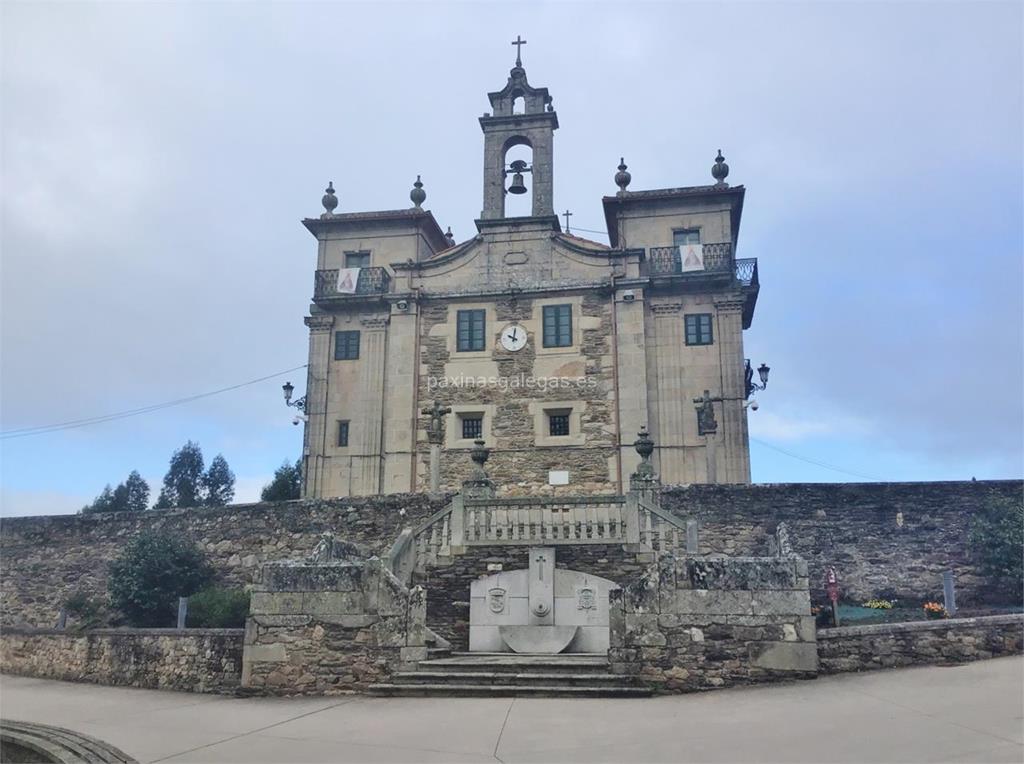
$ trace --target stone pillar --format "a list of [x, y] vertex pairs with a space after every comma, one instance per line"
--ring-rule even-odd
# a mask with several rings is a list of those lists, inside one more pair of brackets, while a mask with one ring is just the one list
[[635, 289], [633, 301], [623, 301], [620, 289], [615, 298], [615, 312], [617, 349], [618, 397], [616, 401], [618, 428], [617, 437], [621, 466], [621, 477], [627, 476], [636, 470], [640, 460], [628, 438], [648, 424], [648, 382], [645, 353], [646, 336], [644, 318], [644, 303], [642, 290]]
[[534, 131], [531, 135], [533, 145], [532, 184], [533, 188], [532, 203], [532, 214], [536, 217], [554, 215], [553, 204], [553, 131]]
[[654, 345], [652, 351], [656, 358], [657, 424], [653, 434], [659, 445], [655, 464], [664, 481], [670, 484], [688, 482], [694, 482], [694, 476], [686, 473], [684, 452], [685, 438], [684, 404], [686, 400], [686, 392], [683, 388], [682, 362], [683, 332], [682, 306], [678, 303], [652, 303], [651, 310], [654, 321]]
[[305, 413], [308, 419], [304, 426], [302, 498], [317, 498], [322, 496], [323, 484], [322, 474], [326, 466], [326, 419], [329, 369], [331, 349], [331, 334], [334, 324], [334, 315], [310, 315], [303, 320], [310, 330]]
[[724, 452], [719, 459], [719, 480], [728, 483], [750, 483], [749, 441], [746, 410], [743, 405], [745, 397], [744, 362], [742, 330], [742, 319], [743, 299], [735, 295], [729, 295], [715, 300], [717, 317], [722, 384], [722, 425], [721, 429]]
[[411, 300], [407, 300], [408, 309], [400, 310], [392, 305], [386, 350], [386, 376], [388, 387], [383, 403], [385, 460], [384, 465], [384, 489], [385, 493], [406, 492], [412, 490], [412, 454], [415, 449], [418, 414], [415, 410], [416, 369], [418, 362], [415, 356], [418, 305]]
[[389, 391], [386, 375], [386, 353], [388, 316], [369, 316], [361, 318], [362, 334], [360, 345], [361, 367], [360, 389], [364, 392], [361, 432], [357, 448], [359, 461], [358, 476], [353, 493], [357, 495], [375, 495], [381, 493], [381, 479], [384, 457], [383, 432], [383, 420], [384, 400]]
[[705, 435], [706, 453], [706, 461], [707, 483], [712, 484], [718, 483], [717, 460], [717, 434], [713, 432]]

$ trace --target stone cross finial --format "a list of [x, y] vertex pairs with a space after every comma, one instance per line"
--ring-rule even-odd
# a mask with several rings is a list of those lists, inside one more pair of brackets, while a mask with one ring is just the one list
[[427, 430], [427, 434], [428, 442], [432, 444], [443, 444], [445, 429], [444, 417], [452, 412], [451, 407], [442, 405], [439, 401], [434, 400], [431, 406], [422, 408], [421, 412], [426, 415], [430, 416], [430, 423]]
[[521, 46], [528, 43], [526, 41], [521, 39], [521, 35], [517, 35], [517, 40], [512, 42], [511, 45], [517, 46], [517, 50], [516, 67], [522, 67], [521, 56]]
[[561, 215], [566, 218], [565, 229], [565, 233], [570, 233], [569, 217], [573, 215], [568, 209]]

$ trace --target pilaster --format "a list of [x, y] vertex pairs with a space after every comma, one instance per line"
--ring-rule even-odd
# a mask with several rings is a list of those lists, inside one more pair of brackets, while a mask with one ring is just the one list
[[331, 334], [334, 324], [334, 316], [327, 314], [306, 316], [304, 321], [309, 330], [309, 349], [307, 373], [305, 414], [308, 418], [304, 427], [303, 450], [303, 471], [302, 494], [304, 498], [322, 496], [323, 474], [325, 467], [327, 398], [329, 383], [328, 379], [331, 347]]
[[722, 383], [722, 426], [718, 437], [724, 446], [724, 453], [718, 452], [718, 481], [730, 483], [750, 483], [750, 471], [747, 416], [744, 406], [745, 394], [742, 324], [743, 297], [729, 294], [715, 300], [719, 337], [719, 347]]
[[362, 333], [360, 353], [362, 357], [360, 387], [364, 394], [363, 402], [361, 440], [359, 444], [360, 464], [358, 472], [358, 483], [353, 487], [356, 495], [375, 495], [382, 492], [381, 480], [384, 457], [383, 444], [384, 414], [384, 399], [389, 386], [386, 377], [386, 365], [388, 316], [367, 316], [360, 319]]

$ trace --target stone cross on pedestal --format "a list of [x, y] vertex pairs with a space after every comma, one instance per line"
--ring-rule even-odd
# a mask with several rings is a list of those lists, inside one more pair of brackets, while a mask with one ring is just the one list
[[698, 420], [698, 434], [706, 439], [707, 483], [717, 483], [716, 437], [718, 425], [715, 416], [713, 403], [722, 401], [722, 397], [712, 397], [709, 391], [705, 389], [703, 396], [693, 399]]
[[430, 445], [430, 492], [435, 495], [440, 492], [440, 460], [441, 448], [444, 441], [445, 427], [445, 421], [444, 417], [452, 411], [451, 406], [443, 406], [439, 401], [434, 400], [432, 405], [421, 410], [423, 414], [430, 416], [430, 421], [427, 431], [427, 438]]

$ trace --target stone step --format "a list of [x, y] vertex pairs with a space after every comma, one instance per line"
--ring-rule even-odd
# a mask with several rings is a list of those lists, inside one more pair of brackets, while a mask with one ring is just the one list
[[648, 697], [652, 692], [646, 687], [618, 684], [575, 686], [566, 684], [530, 685], [504, 684], [464, 684], [440, 682], [429, 684], [380, 683], [369, 687], [368, 692], [376, 695], [399, 696], [484, 696], [492, 697], [505, 696], [533, 696], [554, 697], [561, 696], [584, 697]]
[[575, 674], [580, 673], [607, 673], [609, 668], [607, 657], [603, 654], [556, 654], [476, 653], [455, 653], [449, 658], [432, 658], [418, 663], [418, 671], [449, 671], [468, 672], [474, 671], [489, 672], [534, 673], [541, 672]]
[[391, 679], [394, 684], [436, 684], [441, 682], [466, 685], [506, 685], [510, 684], [523, 685], [568, 685], [573, 686], [614, 685], [635, 686], [634, 678], [608, 673], [532, 672], [491, 671], [419, 671], [396, 672]]

